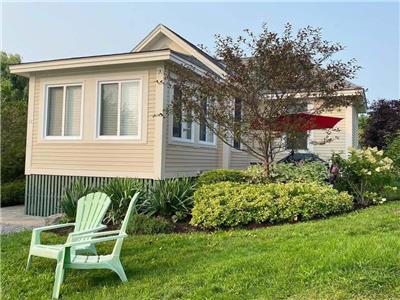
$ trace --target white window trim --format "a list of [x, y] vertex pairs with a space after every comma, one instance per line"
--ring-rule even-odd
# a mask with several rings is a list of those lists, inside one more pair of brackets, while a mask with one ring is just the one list
[[[97, 103], [97, 107], [96, 114], [97, 114], [96, 121], [96, 140], [117, 140], [140, 141], [142, 138], [142, 118], [143, 110], [142, 112], [143, 100], [143, 82], [141, 78], [136, 79], [114, 80], [107, 80], [97, 81], [96, 86]], [[120, 111], [121, 95], [122, 91], [121, 87], [122, 83], [126, 83], [127, 82], [139, 82], [139, 90], [138, 113], [138, 135], [126, 135], [120, 136]], [[101, 84], [110, 84], [112, 83], [118, 83], [118, 103], [117, 114], [117, 135], [100, 135], [101, 109]]]
[[[195, 122], [192, 121], [191, 124], [191, 139], [188, 139], [183, 137], [184, 131], [185, 130], [183, 125], [182, 125], [181, 132], [182, 137], [174, 137], [173, 134], [173, 114], [171, 114], [170, 121], [170, 133], [171, 141], [178, 142], [193, 144], [195, 140], [194, 141], [195, 129]], [[184, 112], [182, 112], [182, 117], [183, 119], [186, 117], [186, 113]], [[182, 124], [184, 123], [188, 123], [185, 121], [181, 121]]]
[[[195, 142], [195, 122], [192, 121], [191, 128], [191, 139], [187, 139], [182, 137], [174, 137], [173, 134], [173, 122], [174, 114], [172, 113], [173, 114], [169, 114], [168, 120], [169, 126], [169, 140], [171, 143], [182, 144], [194, 144]], [[170, 86], [169, 92], [168, 103], [172, 103], [174, 95], [174, 88]], [[182, 117], [186, 116], [186, 112], [182, 112]], [[183, 127], [182, 125], [181, 135], [183, 136]]]
[[[79, 82], [75, 83], [55, 84], [45, 84], [45, 101], [44, 108], [43, 125], [42, 140], [81, 140], [83, 133], [83, 119], [84, 111], [83, 113], [84, 103], [84, 86], [83, 82]], [[65, 115], [66, 89], [71, 86], [81, 86], [81, 97], [80, 120], [80, 125], [79, 136], [64, 136]], [[58, 136], [47, 136], [47, 125], [48, 111], [49, 89], [54, 87], [63, 87], [63, 97], [62, 120], [62, 125], [61, 129], [62, 135]]]
[[[213, 142], [202, 141], [200, 138], [200, 124], [198, 124], [198, 143], [202, 145], [211, 146], [216, 146], [216, 142], [217, 138], [216, 134], [213, 131], [212, 134], [213, 138]], [[206, 137], [207, 139], [207, 135], [210, 131], [210, 130], [206, 125]], [[216, 127], [215, 123], [214, 125], [214, 129]]]

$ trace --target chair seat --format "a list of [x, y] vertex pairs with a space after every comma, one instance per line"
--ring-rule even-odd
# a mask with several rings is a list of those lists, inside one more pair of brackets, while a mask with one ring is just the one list
[[84, 255], [75, 255], [71, 257], [71, 262], [65, 264], [65, 268], [76, 269], [89, 269], [104, 268], [108, 266], [113, 260], [113, 256], [111, 255], [90, 255], [88, 256]]

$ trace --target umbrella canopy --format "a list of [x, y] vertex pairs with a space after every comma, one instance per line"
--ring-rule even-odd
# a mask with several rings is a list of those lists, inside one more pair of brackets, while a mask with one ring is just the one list
[[[320, 129], [324, 129], [333, 128], [337, 123], [344, 118], [310, 114], [301, 112], [300, 113], [292, 114], [285, 115], [280, 117], [275, 120], [272, 126], [273, 130], [285, 132], [289, 131], [300, 132], [306, 132], [310, 130]], [[262, 121], [260, 120], [252, 123], [252, 128], [256, 129], [262, 127]]]
[[319, 115], [315, 115], [301, 112], [301, 113], [287, 115], [279, 117], [276, 122], [276, 131], [287, 131], [288, 127], [293, 131], [304, 132], [311, 130], [333, 128], [337, 123], [343, 119], [343, 118], [327, 116]]

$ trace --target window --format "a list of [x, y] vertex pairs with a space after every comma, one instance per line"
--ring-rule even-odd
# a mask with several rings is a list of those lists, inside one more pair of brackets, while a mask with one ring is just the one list
[[[240, 127], [240, 124], [242, 116], [242, 101], [239, 99], [235, 99], [234, 116], [235, 124], [235, 128]], [[234, 148], [239, 150], [241, 149], [241, 145], [240, 138], [235, 137], [234, 140]]]
[[172, 137], [177, 140], [193, 141], [192, 133], [193, 129], [193, 123], [191, 120], [191, 115], [184, 111], [183, 112], [182, 104], [180, 100], [181, 94], [178, 88], [174, 86], [174, 100], [173, 104], [172, 125]]
[[59, 85], [47, 86], [45, 128], [45, 138], [76, 138], [81, 136], [82, 92], [82, 85], [78, 84], [70, 84], [66, 85]]
[[104, 82], [100, 83], [99, 110], [99, 131], [98, 136], [103, 137], [140, 138], [140, 126], [141, 82], [140, 80], [128, 80], [130, 81]]
[[286, 144], [286, 148], [292, 150], [307, 150], [307, 139], [308, 135], [307, 132], [294, 132], [296, 133], [291, 133], [286, 135], [287, 140]]
[[[201, 121], [200, 120], [199, 129], [199, 141], [202, 143], [210, 144], [214, 144], [215, 140], [215, 136], [213, 132], [208, 128], [206, 124], [206, 120], [205, 119]], [[203, 115], [206, 116], [207, 116], [208, 102], [207, 100], [202, 100]]]

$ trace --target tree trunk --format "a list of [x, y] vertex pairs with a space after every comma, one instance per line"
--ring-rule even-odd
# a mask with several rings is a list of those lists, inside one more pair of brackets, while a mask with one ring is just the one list
[[270, 174], [270, 163], [268, 155], [267, 157], [265, 157], [263, 162], [264, 172], [265, 176], [268, 178]]

